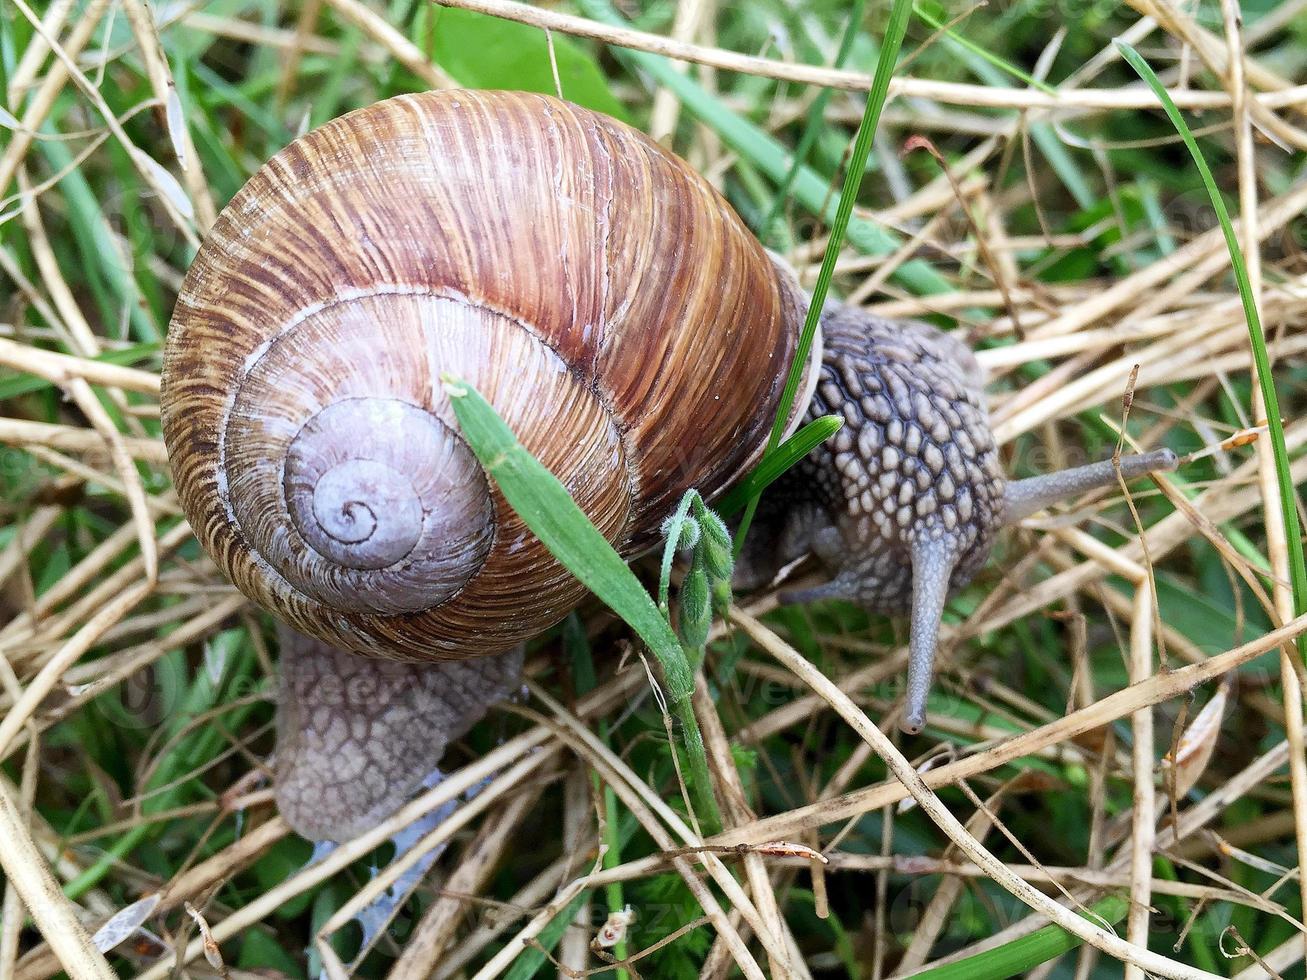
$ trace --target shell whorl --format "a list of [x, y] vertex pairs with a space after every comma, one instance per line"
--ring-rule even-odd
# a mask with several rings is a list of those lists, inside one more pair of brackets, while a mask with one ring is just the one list
[[[240, 481], [229, 495], [233, 516], [260, 545], [259, 552], [296, 588], [332, 608], [393, 614], [416, 612], [445, 600], [462, 588], [481, 566], [491, 545], [494, 518], [485, 477], [469, 448], [437, 415], [395, 398], [353, 397], [327, 405], [312, 415], [288, 442], [275, 446], [276, 457], [250, 457], [224, 468], [227, 473], [240, 466]], [[249, 430], [232, 433], [248, 421], [229, 416], [223, 444], [239, 441], [265, 448]], [[296, 533], [304, 548], [290, 547]]]
[[761, 450], [794, 345], [793, 293], [728, 206], [684, 163], [623, 124], [554, 99], [530, 94], [458, 91], [398, 97], [342, 117], [292, 143], [256, 174], [225, 209], [183, 283], [165, 351], [163, 429], [181, 501], [201, 541], [239, 589], [299, 629], [344, 648], [402, 658], [441, 658], [502, 651], [563, 617], [583, 592], [504, 503], [463, 441], [439, 378], [452, 374], [473, 383], [620, 551], [631, 555], [655, 541], [659, 524], [688, 487], [716, 493], [746, 469]]

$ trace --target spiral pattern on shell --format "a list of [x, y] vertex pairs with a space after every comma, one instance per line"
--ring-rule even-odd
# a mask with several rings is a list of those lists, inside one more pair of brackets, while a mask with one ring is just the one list
[[346, 648], [400, 658], [447, 658], [503, 650], [562, 618], [583, 591], [509, 509], [462, 439], [440, 380], [447, 373], [474, 384], [619, 550], [630, 556], [653, 543], [662, 520], [689, 486], [713, 494], [739, 476], [761, 451], [793, 350], [799, 297], [731, 210], [689, 166], [624, 124], [555, 99], [526, 93], [456, 91], [403, 96], [346, 115], [298, 139], [257, 172], [223, 212], [184, 281], [164, 351], [163, 430], [181, 502], [201, 542], [240, 590], [302, 631]]

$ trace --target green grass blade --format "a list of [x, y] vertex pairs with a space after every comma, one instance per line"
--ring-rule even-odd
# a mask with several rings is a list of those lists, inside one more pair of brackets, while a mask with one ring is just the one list
[[[865, 174], [867, 160], [911, 14], [912, 0], [894, 0], [863, 115], [855, 139], [820, 270], [812, 291], [810, 302], [794, 357], [789, 369], [778, 410], [767, 442], [766, 453], [771, 454], [780, 442], [799, 386], [808, 366], [808, 357], [833, 276], [837, 258], [843, 246], [858, 189]], [[758, 497], [754, 495], [748, 502], [736, 536], [736, 552], [740, 550], [756, 509]]]
[[[467, 441], [512, 507], [556, 557], [583, 584], [618, 614], [660, 656], [680, 646], [671, 628], [625, 562], [570, 497], [563, 485], [519, 443], [512, 431], [474, 388], [458, 381], [446, 381], [446, 388]], [[671, 697], [688, 697], [694, 682], [674, 655], [667, 671]]]
[[[1009, 977], [1022, 976], [1039, 965], [1078, 947], [1082, 941], [1060, 927], [1052, 925], [995, 948], [947, 965], [913, 974], [917, 980], [1004, 980]], [[1129, 904], [1124, 897], [1108, 896], [1091, 907], [1097, 921], [1115, 924], [1125, 917]]]
[[812, 291], [810, 303], [794, 359], [790, 366], [780, 404], [768, 439], [767, 452], [774, 450], [781, 441], [800, 384], [808, 369], [808, 357], [834, 273], [836, 261], [843, 246], [857, 193], [865, 173], [867, 161], [911, 13], [911, 0], [895, 0], [859, 128], [857, 132], [819, 274]]
[[949, 40], [980, 58], [989, 64], [1026, 84], [1050, 95], [1056, 94], [1057, 90], [1052, 86], [1038, 79], [1011, 62], [998, 56], [946, 26], [943, 20], [933, 15], [923, 4], [918, 3], [913, 5], [913, 12], [930, 27], [943, 33]]
[[625, 621], [641, 637], [662, 666], [670, 706], [681, 724], [690, 767], [689, 782], [701, 822], [715, 831], [721, 824], [709, 779], [705, 748], [691, 705], [695, 677], [677, 636], [627, 564], [582, 511], [559, 480], [519, 442], [507, 424], [471, 384], [444, 377], [445, 386], [466, 441], [510, 505], [562, 565]]
[[[825, 112], [835, 90], [825, 87], [816, 97], [809, 109], [805, 127], [794, 153], [790, 167], [777, 189], [772, 205], [757, 230], [765, 240], [769, 240], [773, 224], [780, 215], [792, 187], [825, 125]], [[851, 5], [844, 33], [833, 63], [833, 68], [843, 68], [853, 48], [865, 9], [865, 0], [855, 0]]]
[[[103, 311], [107, 321], [116, 323], [120, 309], [126, 308], [137, 339], [147, 343], [160, 343], [163, 333], [153, 318], [131, 268], [124, 267], [100, 200], [80, 169], [73, 167], [73, 155], [61, 141], [52, 138], [38, 142], [37, 149], [47, 160], [52, 171], [63, 175], [58, 185], [67, 200], [69, 221], [89, 275], [92, 269], [111, 290], [120, 307]], [[44, 133], [55, 135], [53, 127], [48, 121]]]
[[[678, 72], [664, 56], [613, 46], [612, 51], [621, 60], [675, 93], [687, 110], [702, 120], [733, 150], [777, 184], [787, 177], [792, 157], [790, 151], [771, 135], [735, 113], [685, 74]], [[793, 186], [794, 199], [808, 212], [820, 217], [833, 227], [842, 197], [831, 192], [829, 180], [811, 168], [799, 167]], [[863, 254], [890, 254], [902, 244], [899, 236], [871, 220], [854, 218], [848, 222], [847, 242]], [[953, 285], [924, 260], [912, 259], [901, 265], [892, 278], [913, 292], [922, 295], [953, 292]], [[629, 26], [608, 0], [578, 0], [577, 7], [590, 19], [617, 26]]]
[[[1245, 261], [1226, 206], [1209, 167], [1181, 113], [1152, 69], [1133, 47], [1118, 38], [1114, 43], [1121, 55], [1157, 95], [1171, 122], [1185, 143], [1201, 176], [1225, 238], [1246, 319], [1257, 377], [1266, 411], [1268, 431], [1275, 467], [1286, 536], [1295, 614], [1300, 615], [1307, 610], [1307, 561], [1305, 561], [1294, 487], [1280, 409], [1262, 326]], [[1299, 637], [1297, 643], [1300, 655], [1307, 663], [1307, 637]]]
[[842, 416], [828, 415], [814, 420], [803, 427], [768, 455], [735, 487], [714, 505], [720, 515], [729, 516], [745, 508], [749, 500], [759, 495], [796, 463], [817, 446], [835, 434], [843, 424]]

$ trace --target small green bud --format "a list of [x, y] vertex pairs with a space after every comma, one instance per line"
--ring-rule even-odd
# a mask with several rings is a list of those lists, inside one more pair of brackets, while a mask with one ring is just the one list
[[[680, 523], [679, 535], [680, 539], [675, 548], [676, 552], [693, 548], [698, 544], [701, 536], [700, 523], [687, 514]], [[673, 532], [676, 515], [674, 514], [664, 521], [661, 530], [664, 538], [670, 538]]]
[[730, 581], [734, 566], [733, 543], [729, 530], [723, 520], [714, 511], [704, 508], [699, 516], [702, 532], [702, 548], [709, 577], [714, 583]]
[[679, 595], [678, 618], [678, 629], [683, 643], [688, 647], [696, 649], [702, 648], [706, 643], [713, 616], [708, 576], [702, 562], [697, 557], [682, 583]]

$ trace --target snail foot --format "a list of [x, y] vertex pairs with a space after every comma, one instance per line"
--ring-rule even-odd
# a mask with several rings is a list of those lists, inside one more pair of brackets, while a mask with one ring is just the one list
[[410, 799], [438, 765], [448, 743], [457, 739], [482, 718], [490, 705], [518, 691], [523, 652], [521, 647], [499, 655], [468, 660], [414, 664], [363, 658], [280, 626], [281, 650], [274, 785], [279, 810], [294, 830], [312, 840], [346, 841], [375, 826]]

